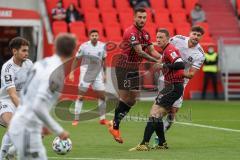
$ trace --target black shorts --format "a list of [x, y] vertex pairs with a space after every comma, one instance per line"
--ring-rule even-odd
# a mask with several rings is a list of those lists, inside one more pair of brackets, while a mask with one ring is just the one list
[[138, 69], [129, 69], [121, 67], [116, 67], [115, 70], [116, 75], [117, 79], [118, 89], [121, 90], [139, 90], [140, 86], [139, 79], [139, 73]]
[[183, 94], [183, 92], [184, 88], [183, 83], [173, 83], [171, 84], [170, 84], [164, 87], [164, 88], [158, 95], [155, 100], [156, 100], [156, 104], [163, 107], [167, 109], [170, 109], [176, 100], [178, 100]]

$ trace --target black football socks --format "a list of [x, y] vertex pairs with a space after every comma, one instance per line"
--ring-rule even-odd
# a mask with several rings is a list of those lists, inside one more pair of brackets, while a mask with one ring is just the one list
[[117, 130], [119, 129], [119, 126], [121, 121], [127, 114], [131, 108], [131, 107], [127, 105], [127, 104], [122, 101], [119, 101], [119, 103], [116, 109], [115, 108], [115, 113], [113, 123], [113, 128]]
[[154, 127], [155, 129], [154, 124], [154, 117], [149, 117], [149, 119], [145, 128], [143, 140], [142, 139], [141, 145], [144, 145], [145, 143], [149, 143], [150, 140], [152, 135], [155, 130]]

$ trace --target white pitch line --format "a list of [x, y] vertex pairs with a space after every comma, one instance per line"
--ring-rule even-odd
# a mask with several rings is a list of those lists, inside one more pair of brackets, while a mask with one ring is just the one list
[[175, 122], [175, 123], [183, 125], [192, 126], [204, 128], [215, 129], [216, 130], [220, 130], [232, 132], [239, 132], [240, 134], [240, 130], [227, 128], [218, 127], [206, 125], [192, 123], [180, 122]]
[[62, 160], [152, 160], [150, 159], [121, 159], [107, 158], [81, 158], [67, 157], [48, 157], [48, 159], [59, 159], [60, 158]]
[[[218, 130], [232, 132], [239, 132], [240, 134], [240, 130], [236, 129], [232, 129], [228, 128], [219, 127], [207, 125], [198, 124], [194, 123], [180, 122], [175, 122], [175, 123], [183, 125], [191, 126], [196, 127], [206, 128]], [[135, 120], [138, 121], [139, 119], [139, 117], [133, 116], [131, 116], [131, 120]], [[106, 115], [114, 116], [114, 114], [109, 113]]]
[[[232, 132], [236, 132], [240, 133], [240, 130], [236, 129], [234, 129], [219, 127], [214, 126], [199, 124], [195, 123], [179, 122], [175, 122], [175, 123], [188, 126], [197, 127], [212, 129], [217, 130]], [[142, 121], [147, 121], [148, 119], [144, 117], [140, 118], [142, 117], [130, 116], [126, 116], [125, 120], [126, 119], [129, 119], [137, 121], [141, 120]], [[113, 116], [115, 115], [111, 113], [107, 113], [108, 116]]]

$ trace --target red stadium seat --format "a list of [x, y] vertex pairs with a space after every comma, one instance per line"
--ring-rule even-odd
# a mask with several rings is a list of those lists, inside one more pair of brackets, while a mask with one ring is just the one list
[[168, 13], [169, 14], [170, 13], [169, 9], [165, 8], [154, 8], [155, 15], [156, 14], [161, 13], [165, 13], [163, 14]]
[[113, 41], [121, 41], [122, 40], [122, 36], [120, 27], [116, 27], [115, 25], [115, 27], [109, 26], [107, 27], [105, 27], [106, 35], [108, 40]]
[[127, 13], [129, 12], [124, 13], [120, 12], [119, 14], [119, 18], [122, 30], [123, 29], [124, 30], [128, 27], [133, 24], [133, 13]]
[[240, 16], [240, 0], [236, 0], [238, 1], [236, 3], [237, 7], [238, 16]]
[[204, 35], [201, 40], [201, 43], [214, 43], [214, 40], [212, 39], [213, 38], [208, 35]]
[[184, 4], [187, 12], [189, 14], [194, 7], [195, 5], [198, 1], [199, 0], [184, 0]]
[[133, 22], [123, 21], [125, 22], [120, 22], [120, 25], [123, 31], [127, 28], [131, 26], [132, 24], [133, 26]]
[[70, 4], [74, 4], [75, 6], [75, 7], [79, 8], [78, 0], [63, 0], [62, 3], [63, 1], [63, 5], [66, 10], [68, 8]]
[[104, 37], [103, 31], [103, 27], [102, 23], [98, 22], [92, 22], [94, 23], [90, 23], [86, 25], [88, 32], [93, 29], [95, 29], [99, 31], [99, 33], [100, 37]]
[[185, 13], [179, 12], [175, 12], [171, 14], [172, 19], [173, 23], [183, 23], [187, 22], [187, 17]]
[[84, 12], [84, 15], [86, 24], [91, 23], [96, 23], [100, 22], [99, 15], [99, 13], [97, 12]]
[[80, 0], [80, 5], [83, 10], [86, 8], [96, 8], [96, 0]]
[[160, 28], [164, 28], [168, 29], [169, 32], [171, 36], [175, 35], [175, 29], [173, 23], [168, 22], [165, 22], [157, 24], [157, 27]]
[[105, 26], [110, 25], [118, 24], [117, 16], [116, 13], [110, 13], [106, 12], [101, 14], [102, 15], [102, 19], [103, 23]]
[[131, 8], [129, 2], [126, 0], [115, 0], [115, 6], [117, 10], [121, 9], [120, 10], [124, 8]]
[[60, 33], [64, 33], [68, 32], [67, 23], [64, 21], [54, 21], [52, 25], [52, 28], [54, 36], [56, 36]]
[[87, 39], [86, 35], [86, 31], [85, 26], [83, 22], [73, 22], [69, 24], [69, 28], [71, 33], [75, 34], [79, 41], [85, 41]]
[[170, 22], [169, 13], [166, 13], [162, 12], [164, 13], [158, 12], [160, 13], [156, 13], [155, 16], [155, 23], [157, 24], [163, 22]]
[[177, 23], [179, 24], [175, 24], [176, 32], [176, 34], [187, 36], [188, 36], [190, 31], [191, 27], [190, 23]]
[[151, 7], [155, 9], [156, 8], [165, 8], [166, 7], [165, 0], [151, 0], [150, 3], [151, 3]]
[[98, 0], [98, 6], [101, 11], [107, 11], [115, 9], [113, 7], [113, 3], [112, 2], [114, 1], [110, 0]]
[[183, 4], [182, 6], [182, 0], [167, 0], [167, 4], [169, 9], [178, 8], [182, 8]]
[[56, 7], [56, 5], [59, 0], [45, 0], [47, 8], [48, 14], [51, 15], [52, 9]]
[[156, 41], [156, 33], [157, 27], [155, 26], [151, 26], [153, 27], [149, 26], [144, 28], [150, 35], [151, 41]]

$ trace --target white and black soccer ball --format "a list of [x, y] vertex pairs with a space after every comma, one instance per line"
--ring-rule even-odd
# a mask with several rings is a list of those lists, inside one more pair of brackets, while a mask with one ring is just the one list
[[66, 140], [62, 140], [58, 137], [57, 137], [53, 140], [52, 147], [54, 151], [55, 152], [60, 155], [64, 155], [71, 151], [72, 147], [72, 142], [69, 138]]

